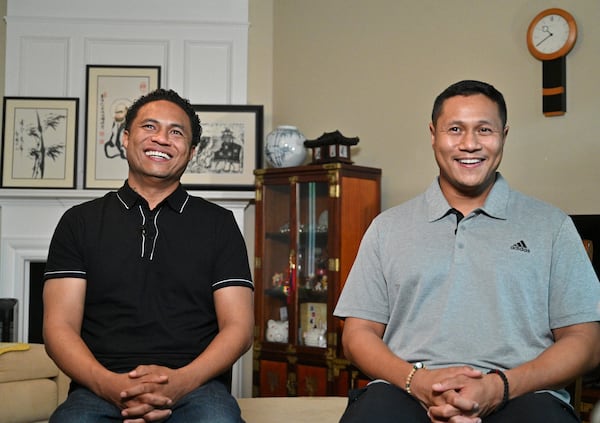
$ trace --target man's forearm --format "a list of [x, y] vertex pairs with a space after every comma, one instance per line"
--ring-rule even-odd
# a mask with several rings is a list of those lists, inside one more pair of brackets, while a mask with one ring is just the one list
[[89, 389], [97, 395], [103, 396], [103, 390], [99, 383], [111, 373], [99, 363], [85, 344], [79, 335], [74, 333], [68, 329], [52, 328], [45, 328], [45, 334], [44, 339], [47, 352], [61, 370], [73, 380], [79, 384]]
[[205, 350], [193, 361], [182, 369], [181, 373], [185, 375], [187, 388], [186, 391], [190, 392], [203, 384], [227, 371], [252, 345], [252, 339], [251, 335], [246, 327], [229, 327], [221, 330]]
[[600, 334], [600, 326], [597, 322], [593, 322], [560, 329], [556, 331], [557, 337], [556, 342], [536, 358], [513, 369], [509, 369], [505, 372], [509, 381], [511, 398], [542, 389], [556, 389], [563, 388], [578, 376], [598, 365], [600, 350], [599, 344]]

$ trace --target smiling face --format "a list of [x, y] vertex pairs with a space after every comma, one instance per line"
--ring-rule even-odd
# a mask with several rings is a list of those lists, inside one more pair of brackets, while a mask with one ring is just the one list
[[182, 108], [169, 101], [160, 100], [147, 103], [140, 108], [134, 120], [129, 125], [130, 130], [125, 130], [123, 136], [123, 144], [127, 151], [127, 158], [129, 166], [129, 183], [132, 188], [139, 190], [152, 184], [165, 188], [179, 185], [179, 178], [184, 172], [193, 152], [191, 145], [191, 127], [189, 118]]
[[454, 208], [453, 199], [475, 200], [479, 206], [483, 204], [495, 180], [495, 174], [501, 162], [508, 127], [504, 127], [499, 112], [498, 105], [483, 94], [459, 95], [446, 99], [443, 104], [441, 113], [435, 122], [430, 123], [430, 131], [435, 158], [440, 170], [440, 187], [449, 202]]

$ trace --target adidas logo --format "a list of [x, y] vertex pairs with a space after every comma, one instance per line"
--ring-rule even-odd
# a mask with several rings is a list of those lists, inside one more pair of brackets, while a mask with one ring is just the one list
[[520, 251], [528, 253], [530, 252], [529, 248], [528, 248], [523, 240], [521, 240], [510, 247], [511, 249]]

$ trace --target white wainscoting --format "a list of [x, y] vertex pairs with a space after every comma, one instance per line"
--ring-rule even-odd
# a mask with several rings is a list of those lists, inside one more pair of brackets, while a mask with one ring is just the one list
[[86, 117], [86, 65], [138, 66], [161, 66], [161, 87], [174, 89], [193, 104], [246, 104], [247, 93], [248, 15], [248, 0], [127, 0], [127, 7], [122, 7], [123, 0], [7, 0], [6, 31], [5, 96], [72, 97], [79, 98], [77, 188], [83, 188]]

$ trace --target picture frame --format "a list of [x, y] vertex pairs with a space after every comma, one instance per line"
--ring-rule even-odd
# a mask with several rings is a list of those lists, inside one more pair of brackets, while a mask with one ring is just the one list
[[86, 65], [86, 127], [84, 179], [84, 188], [111, 189], [121, 188], [128, 174], [128, 167], [125, 152], [120, 141], [127, 108], [139, 97], [159, 88], [161, 84], [161, 66], [124, 66], [102, 65]]
[[1, 188], [67, 189], [74, 189], [76, 184], [77, 141], [79, 104], [79, 98], [39, 97], [15, 97], [5, 96], [3, 100], [3, 128], [1, 160]]
[[203, 131], [200, 142], [181, 179], [182, 185], [189, 189], [206, 190], [236, 190], [241, 191], [254, 189], [254, 170], [262, 167], [263, 151], [263, 105], [222, 105], [208, 104], [206, 105], [193, 105], [194, 109], [199, 117]]

